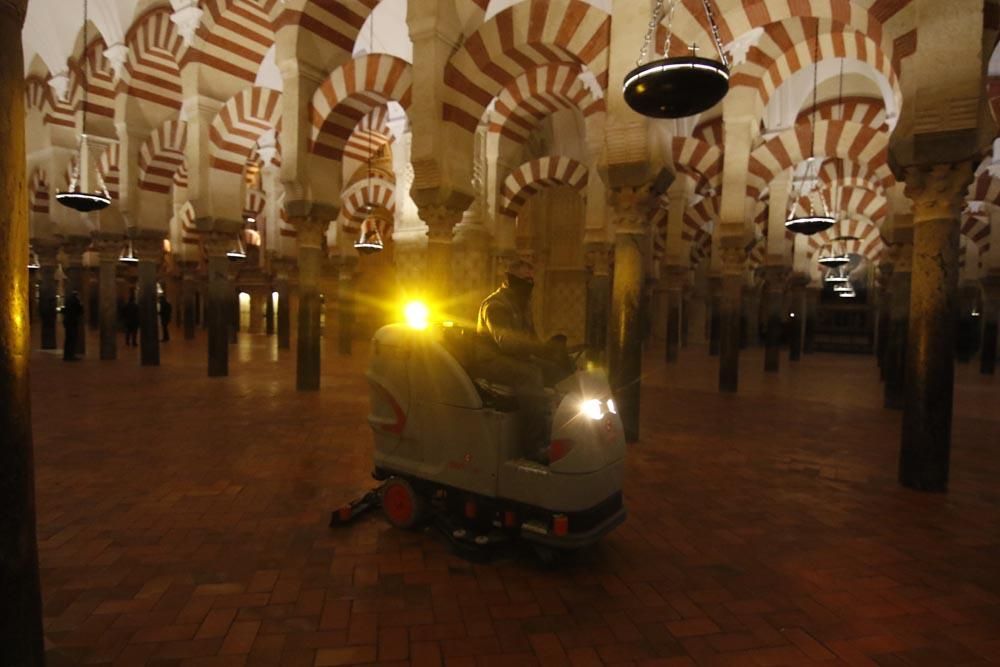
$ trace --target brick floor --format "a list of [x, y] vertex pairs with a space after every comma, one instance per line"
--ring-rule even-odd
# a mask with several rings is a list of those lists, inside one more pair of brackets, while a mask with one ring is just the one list
[[327, 352], [321, 393], [294, 392], [294, 354], [276, 352], [273, 339], [244, 336], [232, 353], [230, 378], [207, 379], [204, 340], [164, 345], [161, 368], [140, 368], [131, 349], [115, 362], [62, 363], [55, 353], [34, 352], [32, 369], [43, 592], [50, 664], [230, 666], [375, 664], [452, 665], [957, 665], [1000, 661], [1000, 380], [982, 378], [969, 366], [959, 367], [951, 493], [926, 496], [902, 489], [894, 482], [900, 414], [883, 410], [873, 358], [814, 355], [765, 377], [759, 350], [744, 354], [741, 394], [727, 397], [715, 392], [716, 366], [701, 347], [684, 350], [677, 367], [666, 367], [652, 354], [646, 364], [642, 441], [630, 450], [625, 491], [631, 519], [602, 543], [552, 572], [523, 556], [480, 565], [454, 557], [436, 535], [393, 530], [376, 517], [332, 533], [326, 525], [329, 510], [370, 487], [363, 346], [348, 360]]

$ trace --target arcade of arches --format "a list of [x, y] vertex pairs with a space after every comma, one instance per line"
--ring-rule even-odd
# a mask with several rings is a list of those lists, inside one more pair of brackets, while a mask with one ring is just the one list
[[[44, 548], [40, 578], [35, 540], [82, 529], [39, 511], [36, 525], [31, 414], [45, 420], [45, 396], [30, 405], [29, 362], [44, 384], [83, 367], [100, 392], [102, 374], [190, 374], [191, 386], [243, 382], [244, 354], [268, 354], [294, 381], [282, 386], [290, 402], [361, 377], [368, 339], [411, 298], [424, 298], [455, 322], [470, 322], [513, 258], [529, 259], [535, 267], [534, 320], [540, 336], [563, 335], [608, 364], [629, 440], [639, 449], [659, 438], [650, 377], [698, 370], [712, 377], [712, 404], [725, 411], [772, 382], [798, 382], [812, 366], [853, 379], [890, 427], [885, 493], [907, 493], [892, 520], [961, 521], [926, 509], [948, 490], [951, 453], [961, 447], [955, 369], [976, 386], [975, 400], [1000, 404], [994, 376], [1000, 311], [1000, 61], [1000, 2], [991, 0], [713, 0], [720, 37], [731, 63], [730, 92], [719, 105], [689, 119], [653, 120], [634, 114], [623, 101], [620, 83], [636, 62], [651, 3], [632, 0], [90, 0], [86, 34], [81, 1], [0, 0], [0, 431], [4, 434], [0, 457], [0, 664], [41, 665], [43, 608], [51, 655], [60, 645], [87, 646], [88, 631], [47, 610], [80, 604], [79, 622], [101, 636], [118, 620], [132, 632], [115, 634], [115, 645], [68, 654], [99, 665], [161, 657], [169, 664], [292, 664], [291, 653], [254, 663], [252, 650], [274, 618], [187, 608], [148, 622], [164, 629], [155, 646], [218, 638], [213, 662], [182, 662], [132, 650], [153, 606], [121, 604], [109, 619], [90, 579], [51, 595]], [[763, 640], [766, 611], [785, 609], [764, 594], [749, 601], [715, 590], [725, 565], [671, 574], [674, 589], [588, 578], [577, 564], [576, 580], [622, 590], [589, 611], [608, 620], [617, 641], [637, 630], [616, 594], [663, 602], [661, 630], [673, 643], [661, 654], [645, 629], [634, 638], [645, 654], [581, 653], [554, 624], [517, 625], [519, 594], [565, 612], [572, 599], [534, 598], [530, 584], [493, 592], [509, 604], [482, 636], [518, 625], [520, 647], [452, 655], [517, 654], [540, 662], [664, 658], [668, 664], [957, 664], [1000, 656], [1000, 583], [994, 574], [963, 581], [960, 593], [983, 602], [958, 611], [906, 593], [938, 575], [910, 563], [900, 569], [896, 601], [957, 629], [925, 655], [892, 648], [933, 627], [861, 635], [810, 628], [821, 602], [786, 615]], [[307, 656], [318, 664], [448, 658], [447, 640], [474, 639], [473, 623], [420, 634], [418, 622], [355, 630], [358, 601], [329, 589], [314, 602], [330, 635]], [[712, 43], [701, 1], [669, 1], [653, 47], [677, 56]], [[56, 311], [73, 290], [83, 298], [75, 367], [49, 362], [64, 338]], [[55, 202], [77, 171], [82, 189], [109, 191], [110, 207], [82, 215]], [[792, 210], [830, 209], [835, 227], [809, 237], [784, 227]], [[137, 355], [127, 354], [119, 336], [121, 303], [137, 293], [141, 334]], [[817, 259], [844, 252], [854, 297], [842, 298]], [[410, 604], [398, 590], [362, 600], [371, 618]], [[161, 343], [156, 308], [160, 292], [173, 304], [174, 340]], [[360, 255], [354, 242], [375, 229], [382, 251]], [[997, 441], [996, 422], [985, 420], [969, 442]], [[719, 515], [713, 529], [749, 541], [749, 534]], [[999, 554], [995, 519], [976, 546]], [[254, 588], [219, 583], [217, 594], [241, 593], [250, 609]], [[170, 588], [161, 571], [132, 600]], [[998, 452], [981, 446], [975, 466], [995, 468]], [[976, 502], [1000, 512], [994, 488], [986, 486]], [[632, 492], [626, 479], [626, 500], [653, 497], [652, 483]], [[864, 592], [895, 585], [882, 569]], [[682, 593], [684, 576], [697, 577], [702, 595]], [[897, 545], [883, 544], [868, 551], [871, 565]], [[730, 636], [758, 637], [744, 645], [709, 639]], [[245, 651], [231, 650], [254, 622]], [[217, 584], [218, 571], [188, 584]], [[405, 651], [382, 650], [401, 636]], [[720, 454], [712, 466], [739, 465]]]

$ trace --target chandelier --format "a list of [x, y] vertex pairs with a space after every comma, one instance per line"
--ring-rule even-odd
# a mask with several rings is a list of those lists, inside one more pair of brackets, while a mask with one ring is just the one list
[[237, 233], [235, 240], [235, 242], [227, 252], [226, 257], [232, 261], [238, 261], [245, 260], [247, 256], [245, 246], [242, 239], [243, 233], [242, 231]]
[[131, 239], [129, 239], [126, 247], [122, 251], [119, 257], [119, 261], [123, 263], [130, 264], [138, 263], [139, 259], [135, 256], [133, 243]]
[[818, 260], [821, 265], [828, 268], [839, 268], [850, 263], [850, 258], [841, 244], [839, 247], [837, 243], [841, 243], [840, 239], [836, 239], [827, 247], [826, 254], [821, 255]]
[[[381, 251], [385, 248], [379, 229], [379, 220], [374, 214], [374, 208], [368, 199], [373, 197], [372, 183], [374, 175], [373, 160], [374, 154], [372, 140], [373, 127], [367, 129], [368, 139], [367, 167], [365, 196], [366, 202], [365, 210], [366, 216], [361, 225], [359, 237], [353, 246], [361, 255], [370, 255]], [[370, 44], [374, 45], [374, 26], [375, 16], [373, 12], [370, 18]]]
[[27, 267], [29, 270], [36, 269], [40, 269], [40, 261], [39, 257], [37, 253], [33, 248], [33, 246], [29, 245], [29, 259]]
[[711, 30], [713, 41], [719, 56], [719, 61], [697, 55], [697, 46], [692, 43], [690, 55], [669, 57], [672, 38], [672, 23], [677, 0], [670, 0], [667, 22], [667, 33], [664, 51], [666, 57], [645, 63], [663, 12], [663, 0], [656, 1], [635, 68], [626, 75], [623, 86], [624, 99], [632, 109], [645, 116], [656, 118], [680, 118], [698, 114], [714, 106], [725, 97], [729, 88], [729, 74], [728, 60], [723, 50], [717, 25], [711, 7], [711, 0], [702, 0], [705, 15]]
[[[810, 235], [829, 229], [836, 221], [821, 193], [817, 195], [820, 201], [819, 206], [813, 203], [814, 188], [814, 179], [818, 179], [822, 161], [815, 158], [817, 123], [818, 65], [818, 23], [817, 21], [813, 49], [814, 66], [813, 89], [813, 104], [811, 118], [812, 130], [810, 155], [807, 161], [805, 174], [793, 192], [793, 205], [784, 227], [795, 233]], [[799, 203], [800, 199], [805, 199], [810, 209], [799, 212]], [[815, 175], [811, 172], [816, 164]]]
[[[84, 147], [87, 140], [87, 119], [88, 91], [86, 53], [88, 44], [88, 0], [83, 0], [83, 50], [81, 70], [82, 74], [82, 124], [81, 133], [78, 144], [77, 157], [72, 169], [71, 178], [68, 191], [56, 193], [56, 200], [61, 204], [82, 213], [87, 213], [104, 209], [110, 204], [111, 199], [99, 170], [89, 171], [89, 165], [84, 165]], [[88, 169], [87, 173], [95, 173], [98, 183], [98, 189], [92, 192], [84, 192], [81, 188], [81, 167]]]

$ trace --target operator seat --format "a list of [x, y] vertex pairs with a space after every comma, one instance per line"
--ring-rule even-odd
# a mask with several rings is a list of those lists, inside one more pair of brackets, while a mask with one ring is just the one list
[[518, 409], [518, 402], [511, 387], [497, 383], [491, 382], [483, 378], [476, 378], [470, 370], [474, 365], [477, 346], [483, 344], [480, 334], [470, 328], [454, 326], [442, 327], [442, 345], [455, 359], [470, 377], [485, 406], [500, 411], [514, 411]]

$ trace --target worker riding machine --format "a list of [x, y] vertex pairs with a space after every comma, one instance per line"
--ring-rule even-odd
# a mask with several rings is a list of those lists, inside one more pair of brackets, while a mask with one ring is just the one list
[[592, 544], [626, 520], [622, 491], [625, 444], [623, 429], [603, 370], [581, 368], [549, 390], [551, 401], [551, 436], [544, 463], [520, 439], [522, 413], [510, 389], [475, 378], [468, 371], [477, 343], [475, 331], [453, 325], [428, 323], [425, 310], [408, 308], [408, 324], [385, 325], [374, 334], [367, 376], [372, 407], [368, 419], [374, 435], [374, 477], [381, 482], [380, 488], [334, 512], [331, 524], [342, 523], [380, 504], [390, 525], [406, 529], [431, 519], [444, 523], [453, 540], [482, 545], [519, 538], [530, 542], [540, 550], [569, 550]]

